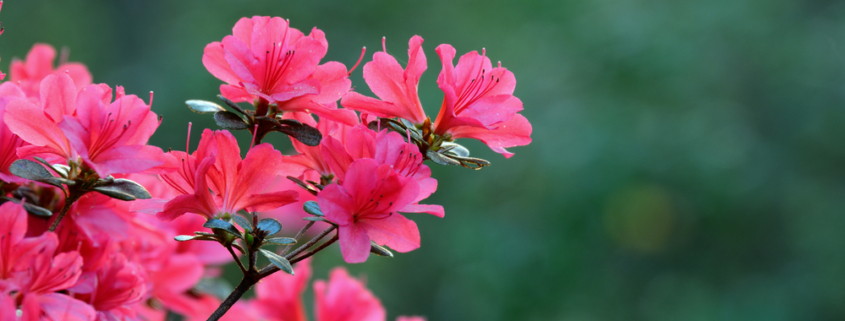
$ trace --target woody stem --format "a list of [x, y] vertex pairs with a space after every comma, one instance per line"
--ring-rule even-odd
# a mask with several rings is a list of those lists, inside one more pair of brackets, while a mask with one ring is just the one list
[[245, 293], [252, 286], [257, 283], [259, 279], [255, 273], [246, 273], [241, 281], [232, 292], [209, 317], [206, 321], [216, 321], [220, 319]]
[[66, 214], [67, 214], [74, 203], [86, 193], [82, 192], [79, 192], [74, 188], [69, 188], [68, 195], [65, 200], [64, 204], [61, 210], [51, 225], [48, 231], [54, 232], [57, 228], [60, 222]]

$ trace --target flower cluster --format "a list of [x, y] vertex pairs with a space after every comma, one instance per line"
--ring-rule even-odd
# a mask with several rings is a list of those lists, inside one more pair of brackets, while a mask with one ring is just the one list
[[[322, 62], [329, 46], [323, 32], [315, 27], [307, 36], [279, 17], [255, 17], [238, 20], [232, 34], [206, 46], [202, 61], [210, 73], [224, 82], [219, 97], [226, 107], [208, 101], [192, 100], [186, 104], [197, 113], [212, 113], [221, 130], [204, 129], [195, 150], [191, 152], [189, 136], [185, 151], [164, 151], [147, 143], [163, 121], [151, 108], [153, 95], [146, 101], [119, 88], [95, 83], [84, 64], [63, 62], [53, 69], [56, 52], [50, 45], [36, 44], [23, 61], [13, 60], [9, 80], [0, 84], [0, 289], [0, 320], [163, 320], [172, 312], [190, 319], [306, 320], [301, 296], [310, 278], [310, 257], [337, 242], [346, 263], [365, 263], [371, 253], [387, 257], [421, 247], [419, 227], [405, 214], [422, 212], [444, 218], [444, 207], [426, 202], [438, 184], [426, 162], [479, 169], [490, 162], [469, 156], [469, 150], [454, 141], [460, 138], [476, 138], [507, 158], [513, 155], [504, 148], [529, 144], [532, 127], [520, 113], [523, 103], [513, 95], [516, 78], [499, 63], [494, 69], [485, 51], [465, 53], [454, 66], [455, 49], [445, 44], [436, 48], [443, 65], [437, 84], [445, 96], [436, 120], [425, 115], [416, 87], [427, 66], [420, 36], [410, 38], [408, 64], [404, 69], [384, 48], [363, 66], [364, 79], [378, 99], [352, 91], [349, 69], [341, 62]], [[314, 282], [317, 320], [386, 320], [386, 314], [378, 299], [343, 269], [334, 269], [328, 281]], [[207, 285], [220, 273], [219, 265], [234, 261], [244, 278], [225, 299]], [[285, 156], [262, 138], [275, 131], [289, 136], [296, 152]], [[253, 137], [245, 153], [229, 130], [248, 130]], [[256, 286], [256, 298], [238, 301], [251, 286]], [[399, 317], [403, 321], [423, 320], [418, 317]], [[261, 268], [259, 258], [270, 262]]]

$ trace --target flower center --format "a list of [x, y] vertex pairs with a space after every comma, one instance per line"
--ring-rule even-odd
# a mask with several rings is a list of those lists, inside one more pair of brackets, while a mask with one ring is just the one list
[[486, 56], [486, 49], [482, 49], [482, 58], [478, 60], [479, 64], [475, 78], [470, 80], [470, 84], [466, 85], [464, 89], [460, 94], [455, 104], [454, 110], [455, 114], [461, 113], [460, 111], [473, 104], [492, 90], [498, 84], [500, 79], [492, 74], [492, 70], [488, 73], [483, 67], [484, 59]]

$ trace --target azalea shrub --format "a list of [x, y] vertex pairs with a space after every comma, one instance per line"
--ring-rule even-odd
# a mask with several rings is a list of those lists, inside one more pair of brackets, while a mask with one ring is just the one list
[[[420, 248], [421, 238], [412, 214], [446, 215], [443, 206], [426, 202], [438, 187], [429, 166], [450, 165], [481, 169], [491, 162], [471, 156], [458, 139], [477, 139], [508, 159], [514, 154], [506, 149], [531, 143], [531, 125], [520, 113], [523, 103], [513, 95], [516, 77], [498, 62], [494, 67], [485, 50], [463, 53], [455, 64], [457, 50], [446, 43], [435, 48], [442, 67], [436, 83], [445, 96], [435, 120], [425, 114], [417, 92], [420, 76], [428, 67], [420, 35], [409, 40], [407, 63], [404, 67], [383, 47], [362, 67], [364, 80], [376, 98], [352, 91], [350, 76], [365, 56], [365, 50], [352, 68], [335, 61], [323, 62], [329, 46], [323, 32], [315, 27], [306, 35], [281, 18], [257, 16], [238, 20], [230, 34], [206, 46], [200, 59], [211, 75], [222, 81], [218, 98], [186, 101], [192, 111], [213, 117], [220, 129], [206, 129], [193, 149], [189, 138], [184, 151], [164, 151], [147, 141], [164, 122], [152, 109], [153, 99], [126, 93], [122, 87], [96, 83], [83, 63], [65, 62], [54, 68], [56, 50], [48, 44], [35, 44], [24, 60], [13, 60], [7, 74], [0, 73], [0, 125], [0, 308], [0, 320], [163, 320], [174, 313], [188, 320], [304, 320], [309, 313], [319, 320], [386, 320], [386, 311], [376, 296], [341, 267], [334, 268], [326, 280], [311, 282], [310, 257], [336, 244], [346, 263], [363, 263], [375, 255], [388, 257]], [[228, 287], [218, 278], [224, 264], [236, 264], [242, 275], [241, 283]], [[268, 135], [288, 135], [295, 149], [284, 153], [262, 140]], [[244, 152], [230, 131], [248, 131], [252, 139]], [[311, 314], [303, 305], [302, 292], [313, 286], [315, 305]], [[242, 298], [246, 290], [255, 287], [254, 298]], [[398, 317], [407, 321], [423, 317]]]

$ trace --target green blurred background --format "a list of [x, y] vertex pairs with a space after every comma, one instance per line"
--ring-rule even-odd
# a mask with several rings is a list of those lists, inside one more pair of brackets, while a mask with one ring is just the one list
[[[367, 61], [386, 35], [388, 51], [405, 63], [408, 38], [421, 34], [430, 67], [419, 85], [423, 103], [429, 114], [436, 114], [442, 95], [435, 83], [440, 68], [434, 49], [440, 42], [454, 45], [460, 54], [486, 47], [488, 56], [514, 72], [518, 81], [515, 94], [524, 102], [524, 114], [534, 125], [532, 145], [511, 149], [517, 154], [508, 161], [476, 142], [466, 142], [476, 156], [492, 160], [493, 166], [477, 172], [458, 167], [434, 168], [441, 187], [429, 202], [446, 206], [446, 218], [416, 215], [423, 239], [422, 249], [390, 259], [373, 257], [365, 264], [346, 266], [355, 275], [366, 275], [368, 285], [388, 309], [390, 321], [398, 315], [424, 315], [433, 320], [845, 320], [845, 59], [845, 1], [724, 0], [674, 1], [620, 0], [522, 1], [357, 1], [344, 4], [330, 1], [78, 1], [6, 0], [0, 18], [7, 32], [0, 38], [1, 69], [7, 71], [12, 57], [23, 57], [35, 41], [70, 48], [70, 60], [88, 64], [96, 82], [125, 86], [128, 93], [156, 92], [153, 108], [165, 121], [151, 141], [158, 146], [183, 149], [187, 121], [194, 121], [195, 128], [214, 127], [211, 117], [190, 113], [182, 102], [188, 99], [214, 99], [220, 83], [200, 63], [204, 45], [228, 35], [239, 17], [257, 15], [282, 16], [303, 32], [316, 25], [326, 33], [330, 46], [326, 59], [353, 65], [363, 45], [368, 47]], [[325, 279], [330, 268], [343, 263], [336, 248], [317, 258], [315, 277]], [[359, 91], [369, 94], [359, 69], [351, 76]], [[290, 147], [278, 135], [272, 139], [285, 152]]]

